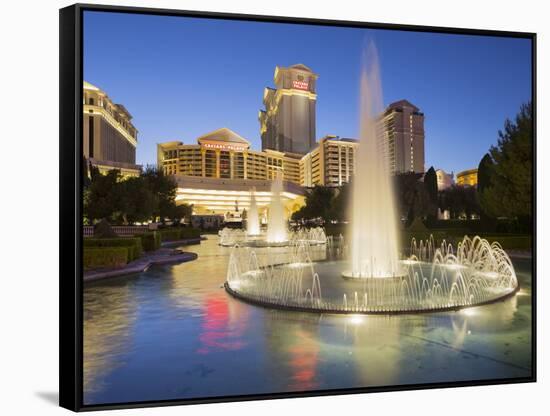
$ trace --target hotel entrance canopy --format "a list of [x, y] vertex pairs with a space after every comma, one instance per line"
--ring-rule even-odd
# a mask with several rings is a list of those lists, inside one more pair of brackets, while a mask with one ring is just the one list
[[[209, 178], [182, 176], [173, 176], [177, 183], [177, 190], [176, 201], [180, 203], [193, 204], [193, 214], [224, 214], [230, 211], [236, 211], [249, 210], [250, 206], [252, 188], [255, 188], [256, 201], [260, 210], [265, 210], [272, 198], [271, 186], [272, 180], [253, 180]], [[292, 182], [284, 181], [281, 196], [288, 216], [304, 205], [304, 189]]]

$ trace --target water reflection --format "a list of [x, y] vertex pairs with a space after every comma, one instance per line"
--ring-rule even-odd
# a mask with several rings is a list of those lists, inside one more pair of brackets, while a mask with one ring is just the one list
[[[252, 394], [444, 381], [527, 376], [531, 367], [531, 339], [530, 326], [531, 306], [529, 262], [523, 261], [516, 264], [522, 290], [521, 294], [503, 302], [455, 313], [391, 316], [342, 316], [295, 313], [262, 309], [233, 299], [223, 289], [230, 249], [218, 246], [214, 239], [185, 249], [199, 253], [199, 258], [193, 262], [152, 268], [140, 275], [86, 285], [84, 293], [84, 398], [86, 403], [113, 403], [123, 401], [158, 400], [240, 394]], [[274, 262], [283, 254], [279, 249], [261, 249], [260, 255]], [[324, 259], [324, 252], [318, 252], [315, 259]]]
[[135, 320], [136, 305], [131, 292], [130, 286], [125, 284], [110, 284], [105, 286], [91, 285], [85, 289], [83, 308], [84, 317], [83, 378], [84, 392], [94, 392], [105, 388], [104, 382], [109, 373], [117, 367], [123, 365], [123, 358], [129, 347], [131, 335], [131, 328]]
[[244, 306], [235, 302], [230, 304], [226, 295], [221, 293], [206, 297], [203, 307], [204, 312], [201, 321], [201, 331], [199, 337], [201, 346], [195, 351], [199, 354], [207, 354], [213, 351], [235, 351], [243, 348], [245, 344], [242, 336], [247, 324], [248, 314]]

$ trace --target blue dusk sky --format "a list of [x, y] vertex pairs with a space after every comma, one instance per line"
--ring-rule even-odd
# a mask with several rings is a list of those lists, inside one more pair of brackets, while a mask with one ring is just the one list
[[133, 121], [138, 131], [137, 164], [156, 164], [156, 143], [177, 140], [196, 144], [196, 138], [221, 127], [228, 127], [250, 141], [254, 149], [261, 149], [258, 112], [262, 107], [263, 90], [267, 86], [273, 87], [274, 67], [303, 63], [319, 75], [317, 86], [317, 140], [328, 133], [346, 137], [358, 137], [359, 77], [362, 51], [367, 39], [373, 39], [379, 52], [385, 105], [406, 98], [425, 114], [426, 169], [432, 166], [455, 172], [474, 167], [497, 139], [506, 118], [513, 118], [520, 106], [531, 98], [531, 41], [527, 39], [422, 33], [399, 31], [234, 21], [100, 12], [84, 12], [84, 79], [104, 90], [117, 103], [123, 104], [133, 116]]

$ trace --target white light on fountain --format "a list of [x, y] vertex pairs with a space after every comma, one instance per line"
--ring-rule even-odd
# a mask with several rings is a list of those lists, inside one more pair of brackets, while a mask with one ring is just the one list
[[356, 169], [353, 181], [350, 230], [351, 238], [351, 270], [343, 272], [346, 277], [390, 277], [402, 274], [398, 259], [398, 243], [397, 220], [393, 191], [393, 185], [390, 178], [386, 146], [377, 130], [377, 120], [383, 109], [382, 102], [382, 93], [377, 50], [372, 42], [365, 53], [361, 78], [360, 125], [360, 140], [356, 155]]
[[281, 196], [283, 189], [283, 182], [281, 173], [278, 173], [272, 182], [271, 189], [272, 198], [269, 207], [267, 234], [267, 242], [272, 243], [282, 243], [288, 241], [288, 234], [286, 221], [284, 213], [284, 208]]
[[349, 322], [354, 325], [359, 325], [364, 322], [365, 317], [363, 316], [365, 315], [353, 314], [349, 316]]
[[247, 217], [247, 235], [251, 236], [255, 236], [260, 234], [260, 225], [259, 221], [258, 208], [255, 195], [256, 191], [254, 187], [251, 190], [251, 202], [249, 211]]

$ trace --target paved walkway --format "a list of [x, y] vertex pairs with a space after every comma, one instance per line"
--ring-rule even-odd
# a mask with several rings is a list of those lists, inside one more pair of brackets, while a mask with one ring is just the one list
[[151, 265], [156, 264], [179, 263], [194, 260], [197, 258], [197, 254], [189, 252], [182, 252], [179, 250], [165, 248], [161, 248], [150, 254], [146, 254], [142, 257], [129, 263], [123, 267], [114, 269], [106, 269], [85, 271], [83, 278], [84, 282], [114, 277], [123, 275], [143, 272], [148, 269]]

